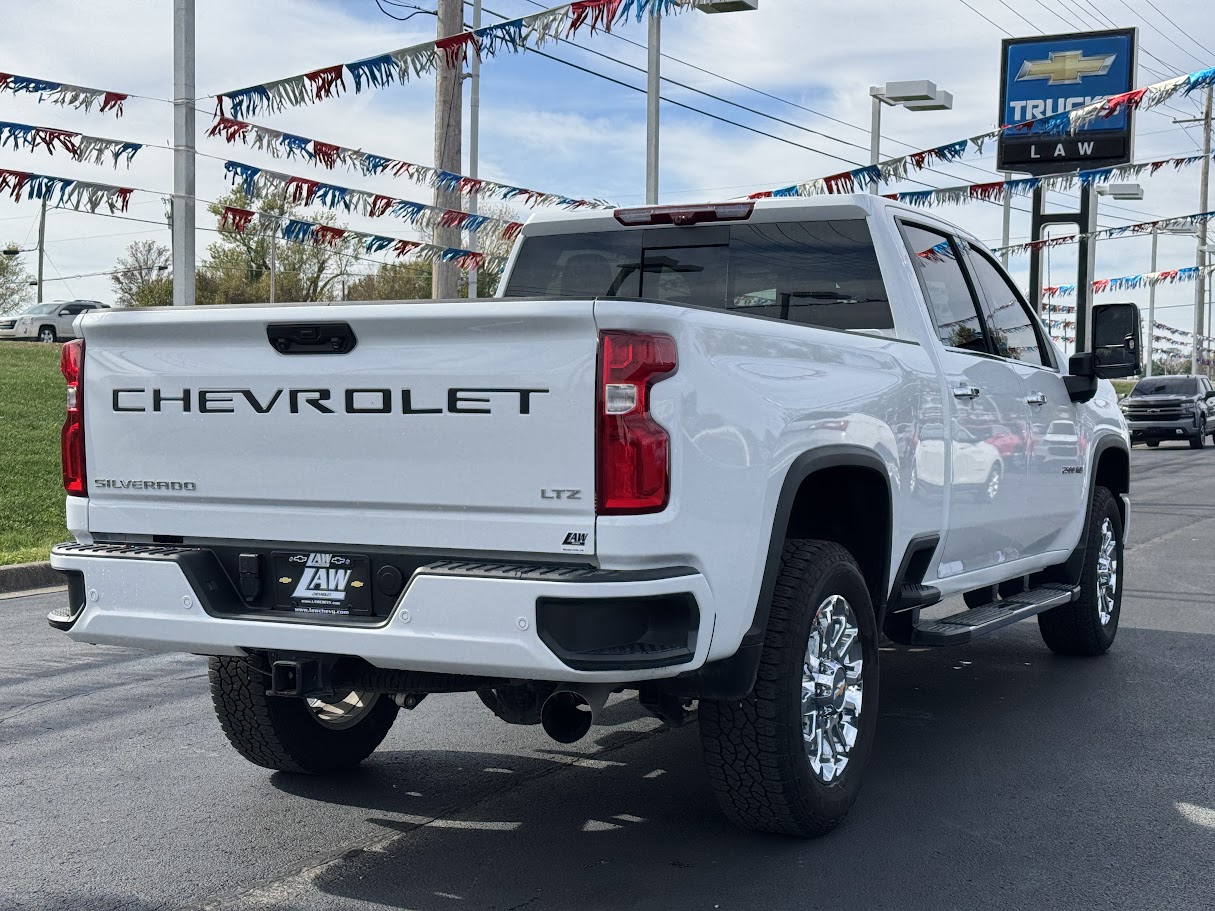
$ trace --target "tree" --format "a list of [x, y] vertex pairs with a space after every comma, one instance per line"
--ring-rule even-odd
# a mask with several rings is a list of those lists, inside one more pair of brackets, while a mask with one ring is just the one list
[[19, 249], [16, 244], [8, 244], [0, 254], [0, 315], [18, 311], [31, 302], [34, 296], [30, 283], [33, 279], [25, 264], [15, 252]]
[[359, 277], [348, 286], [345, 297], [350, 300], [413, 300], [429, 298], [431, 293], [431, 264], [423, 262], [391, 262], [380, 265], [373, 271]]
[[[487, 255], [504, 259], [510, 255], [517, 239], [503, 239], [500, 232], [484, 227], [478, 234], [478, 249]], [[507, 222], [519, 222], [524, 220], [522, 214], [504, 201], [493, 201], [481, 204], [480, 213]], [[489, 270], [479, 270], [478, 275], [478, 297], [489, 297], [496, 294], [501, 275]], [[467, 297], [467, 273], [461, 283], [461, 294]]]
[[[370, 273], [364, 273], [346, 287], [345, 296], [347, 300], [410, 300], [429, 299], [431, 295], [431, 263], [422, 262], [396, 261], [378, 265]], [[487, 226], [477, 233], [479, 251], [489, 256], [504, 258], [509, 255], [515, 243], [513, 239], [504, 240], [499, 232]], [[493, 202], [481, 205], [481, 213], [506, 222], [523, 220], [518, 212], [506, 203]], [[500, 276], [492, 271], [481, 269], [478, 275], [478, 297], [489, 297], [495, 295]], [[460, 296], [468, 296], [468, 282], [466, 271], [460, 279]], [[466, 237], [465, 247], [471, 243]]]
[[[208, 259], [199, 267], [195, 299], [200, 304], [235, 304], [269, 301], [270, 244], [275, 243], [276, 300], [308, 302], [335, 299], [339, 282], [350, 276], [355, 253], [355, 241], [343, 238], [332, 244], [303, 244], [285, 241], [279, 236], [259, 227], [256, 218], [244, 232], [221, 226], [219, 239], [208, 247]], [[266, 198], [255, 203], [240, 190], [233, 190], [208, 208], [219, 219], [226, 205], [249, 210], [278, 218], [292, 218], [338, 227], [333, 213], [303, 214], [280, 196]]]
[[125, 256], [120, 256], [111, 279], [119, 306], [130, 307], [163, 306], [172, 304], [172, 280], [167, 270], [171, 264], [171, 250], [166, 246], [150, 239], [131, 242]]

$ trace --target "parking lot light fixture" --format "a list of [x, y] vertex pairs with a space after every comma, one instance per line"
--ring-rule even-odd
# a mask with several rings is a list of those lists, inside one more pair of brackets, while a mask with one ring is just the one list
[[[869, 91], [872, 101], [871, 124], [871, 146], [870, 165], [877, 165], [880, 160], [880, 144], [881, 110], [883, 105], [902, 107], [911, 111], [927, 111], [950, 110], [953, 106], [953, 95], [939, 88], [930, 80], [915, 80], [909, 81], [889, 82], [882, 86], [872, 86]], [[870, 185], [870, 192], [876, 194], [879, 189], [879, 182], [876, 178]]]

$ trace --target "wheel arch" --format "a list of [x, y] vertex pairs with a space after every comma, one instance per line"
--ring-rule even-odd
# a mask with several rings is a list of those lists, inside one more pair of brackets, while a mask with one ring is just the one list
[[795, 458], [785, 474], [769, 532], [769, 546], [752, 621], [733, 657], [705, 665], [701, 670], [673, 681], [675, 691], [703, 698], [726, 699], [744, 697], [751, 689], [757, 673], [772, 595], [776, 585], [785, 539], [793, 537], [834, 541], [849, 551], [857, 561], [870, 594], [876, 621], [880, 621], [890, 588], [890, 558], [893, 530], [892, 486], [886, 462], [874, 451], [860, 446], [841, 444], [814, 449]]
[[1106, 487], [1115, 495], [1115, 499], [1123, 526], [1127, 525], [1126, 507], [1121, 495], [1129, 494], [1130, 482], [1130, 461], [1128, 444], [1119, 436], [1109, 434], [1100, 438], [1094, 447], [1092, 475], [1093, 481], [1088, 492], [1090, 507], [1095, 487]]
[[1105, 487], [1112, 492], [1123, 527], [1127, 525], [1127, 505], [1123, 495], [1129, 494], [1130, 480], [1130, 465], [1129, 444], [1120, 434], [1108, 433], [1097, 439], [1093, 446], [1089, 474], [1090, 481], [1085, 500], [1085, 522], [1075, 548], [1065, 561], [1031, 576], [1031, 584], [1036, 585], [1045, 582], [1055, 582], [1075, 585], [1079, 583], [1086, 553], [1088, 528], [1091, 520], [1095, 490], [1099, 487]]

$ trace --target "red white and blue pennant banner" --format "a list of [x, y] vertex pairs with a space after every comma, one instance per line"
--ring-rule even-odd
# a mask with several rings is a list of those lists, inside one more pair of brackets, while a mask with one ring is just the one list
[[[1189, 267], [1096, 280], [1092, 282], [1092, 293], [1135, 290], [1139, 288], [1195, 281], [1200, 274], [1207, 276], [1215, 272], [1215, 264], [1201, 267]], [[1050, 299], [1073, 295], [1077, 289], [1075, 283], [1057, 286], [1050, 286], [1043, 288], [1043, 297]]]
[[37, 94], [39, 102], [44, 101], [89, 112], [96, 106], [101, 113], [113, 111], [118, 118], [122, 115], [124, 102], [129, 98], [127, 94], [73, 85], [0, 72], [0, 92]]
[[522, 223], [506, 221], [489, 216], [444, 208], [275, 172], [234, 161], [227, 161], [224, 167], [235, 185], [251, 198], [260, 198], [269, 195], [282, 195], [296, 205], [317, 205], [373, 217], [391, 215], [402, 219], [421, 230], [429, 230], [435, 227], [453, 227], [474, 233], [486, 228], [497, 232], [502, 239], [513, 240], [522, 228]]
[[1206, 212], [1115, 227], [1087, 233], [1064, 235], [992, 249], [993, 254], [1007, 253], [1017, 255], [1051, 247], [1074, 243], [1083, 238], [1103, 239], [1131, 235], [1140, 235], [1149, 234], [1156, 230], [1165, 230], [1178, 227], [1192, 227], [1215, 218], [1215, 212]]
[[754, 194], [750, 198], [790, 197], [848, 193], [863, 191], [876, 181], [888, 183], [906, 178], [912, 170], [920, 170], [934, 163], [957, 160], [971, 148], [981, 154], [986, 143], [994, 140], [1004, 133], [1017, 133], [1037, 129], [1048, 135], [1068, 135], [1100, 119], [1110, 117], [1127, 110], [1145, 110], [1162, 105], [1178, 94], [1186, 96], [1199, 89], [1215, 85], [1215, 66], [1202, 70], [1157, 83], [1048, 117], [1005, 126], [971, 138], [882, 161], [877, 164]]
[[278, 235], [288, 242], [318, 246], [338, 247], [345, 242], [357, 243], [367, 253], [392, 252], [397, 258], [406, 257], [413, 261], [454, 263], [459, 269], [500, 272], [505, 268], [505, 258], [458, 248], [451, 248], [405, 239], [356, 231], [319, 223], [264, 214], [237, 207], [224, 206], [219, 228], [244, 234], [255, 221], [257, 230]]
[[1062, 191], [1081, 187], [1100, 186], [1112, 181], [1129, 179], [1145, 175], [1152, 176], [1165, 167], [1178, 171], [1203, 161], [1205, 156], [1197, 155], [1072, 172], [1066, 174], [964, 185], [937, 189], [884, 194], [886, 198], [917, 207], [964, 204], [972, 201], [1001, 202], [1008, 196], [1028, 196], [1040, 187], [1051, 190]]
[[[1059, 191], [1105, 184], [1113, 181], [1130, 179], [1144, 175], [1152, 176], [1165, 167], [1178, 171], [1203, 161], [1204, 155], [1195, 155], [1096, 169], [1077, 171], [1056, 175], [979, 183], [932, 189], [883, 194], [883, 198], [922, 208], [928, 208], [940, 205], [959, 205], [977, 201], [988, 202], [1001, 202], [1007, 197], [1030, 196], [1038, 187]], [[752, 194], [750, 198], [797, 197], [863, 192], [868, 184], [853, 178], [854, 171], [773, 191]]]
[[447, 38], [432, 40], [350, 63], [340, 63], [281, 80], [222, 93], [218, 96], [221, 115], [225, 101], [232, 116], [238, 118], [302, 106], [347, 93], [382, 88], [435, 72], [440, 65], [460, 69], [471, 54], [483, 60], [505, 51], [518, 52], [577, 34], [581, 29], [610, 31], [612, 26], [633, 17], [640, 21], [647, 16], [668, 16], [701, 6], [704, 0], [579, 0], [530, 15], [472, 31], [461, 32]]
[[7, 194], [15, 201], [26, 199], [46, 199], [50, 205], [93, 213], [103, 205], [112, 213], [126, 211], [134, 189], [0, 168], [0, 196]]
[[292, 134], [228, 117], [222, 117], [208, 130], [208, 136], [221, 138], [230, 143], [238, 142], [264, 152], [275, 158], [301, 159], [331, 170], [340, 165], [369, 177], [385, 174], [407, 178], [421, 185], [473, 195], [489, 196], [530, 205], [554, 205], [569, 209], [592, 208], [611, 208], [612, 204], [600, 199], [583, 199], [518, 187], [465, 176], [427, 166], [362, 151]]
[[129, 167], [133, 157], [143, 148], [142, 144], [85, 135], [80, 133], [52, 128], [0, 121], [0, 149], [10, 145], [14, 150], [45, 148], [51, 155], [59, 148], [76, 161], [103, 164], [108, 157], [116, 167], [121, 160]]

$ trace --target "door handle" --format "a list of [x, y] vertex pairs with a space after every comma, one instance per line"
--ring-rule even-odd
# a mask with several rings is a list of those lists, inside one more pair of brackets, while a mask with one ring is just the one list
[[1034, 406], [1039, 406], [1047, 404], [1049, 398], [1043, 393], [1039, 392], [1027, 396], [1026, 400], [1029, 405]]
[[975, 399], [981, 394], [981, 390], [977, 387], [973, 386], [966, 386], [964, 385], [953, 388], [953, 397], [960, 399]]

